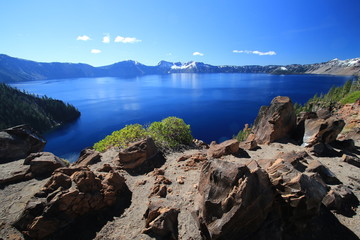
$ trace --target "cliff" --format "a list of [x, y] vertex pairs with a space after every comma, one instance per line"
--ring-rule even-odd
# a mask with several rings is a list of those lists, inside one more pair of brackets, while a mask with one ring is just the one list
[[[162, 154], [150, 138], [133, 143], [124, 149], [111, 148], [102, 153], [89, 149], [83, 150], [78, 161], [65, 168], [62, 160], [48, 153], [41, 153], [43, 145], [40, 138], [33, 139], [29, 134], [9, 131], [1, 134], [9, 137], [0, 139], [0, 146], [9, 146], [6, 141], [16, 148], [17, 144], [26, 142], [29, 150], [12, 160], [1, 163], [0, 196], [0, 236], [4, 239], [240, 239], [300, 239], [357, 239], [360, 235], [360, 215], [359, 206], [360, 188], [358, 170], [360, 166], [359, 153], [359, 122], [360, 102], [346, 105], [330, 115], [325, 116], [320, 113], [312, 113], [296, 118], [291, 100], [287, 97], [276, 97], [269, 105], [261, 108], [252, 133], [244, 143], [233, 139], [219, 144], [214, 142], [209, 145], [197, 140], [185, 150]], [[7, 151], [7, 155], [13, 156], [12, 151]], [[39, 147], [30, 148], [33, 144]]]

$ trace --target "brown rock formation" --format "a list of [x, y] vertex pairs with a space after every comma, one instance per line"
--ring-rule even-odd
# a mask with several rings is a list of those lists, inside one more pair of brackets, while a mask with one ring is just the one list
[[95, 150], [87, 148], [83, 150], [82, 150], [79, 157], [77, 161], [72, 164], [75, 166], [79, 166], [77, 167], [91, 165], [101, 161], [101, 157], [99, 152]]
[[258, 144], [268, 144], [275, 141], [291, 136], [296, 127], [296, 115], [290, 98], [286, 97], [278, 96], [272, 100], [270, 107], [264, 106], [260, 107], [259, 113], [254, 123], [253, 132], [255, 136], [255, 139]]
[[270, 211], [273, 204], [274, 196], [269, 180], [264, 171], [257, 167], [250, 169], [246, 166], [217, 160], [211, 160], [204, 165], [201, 172], [199, 187], [199, 197], [197, 201], [197, 209], [196, 211], [199, 224], [203, 234], [206, 239], [237, 239], [241, 236], [247, 236], [257, 231], [260, 227]]
[[119, 165], [120, 166], [125, 169], [132, 169], [136, 168], [140, 166], [146, 161], [155, 156], [158, 152], [158, 151], [152, 138], [148, 138], [144, 140], [143, 140], [133, 143], [127, 148], [123, 151], [119, 152], [118, 157], [116, 160]]
[[31, 174], [35, 177], [48, 177], [52, 174], [55, 169], [62, 167], [66, 167], [66, 165], [64, 161], [50, 152], [38, 152], [36, 153], [31, 153], [26, 159], [25, 158], [24, 165], [30, 165], [30, 170]]
[[306, 147], [310, 147], [315, 145], [315, 144], [320, 142], [325, 144], [330, 143], [335, 141], [338, 135], [342, 130], [345, 124], [346, 123], [342, 120], [332, 117], [325, 120], [326, 119], [309, 119], [305, 120], [305, 131], [303, 139], [303, 145]]
[[225, 155], [236, 154], [239, 150], [239, 142], [235, 139], [230, 139], [232, 140], [228, 140], [221, 143], [220, 144], [212, 143], [207, 151], [207, 154], [208, 158], [219, 158]]
[[162, 206], [163, 202], [160, 201], [156, 202], [150, 201], [149, 206], [144, 215], [146, 222], [145, 228], [142, 232], [153, 236], [157, 239], [165, 239], [174, 240], [178, 239], [178, 218], [179, 210], [175, 208], [166, 207]]
[[100, 216], [110, 209], [115, 209], [122, 194], [129, 195], [130, 193], [125, 183], [125, 179], [117, 173], [111, 172], [97, 175], [85, 167], [81, 168], [61, 168], [55, 171], [53, 175], [42, 190], [36, 194], [28, 203], [26, 208], [21, 216], [14, 224], [22, 233], [31, 238], [38, 239], [44, 239], [61, 234], [64, 229], [76, 228], [80, 220], [84, 221], [89, 214], [97, 214]]
[[39, 136], [32, 128], [26, 125], [22, 125], [6, 129], [0, 132], [0, 163], [12, 160], [19, 159], [27, 157], [30, 153], [42, 151], [46, 143], [46, 141]]

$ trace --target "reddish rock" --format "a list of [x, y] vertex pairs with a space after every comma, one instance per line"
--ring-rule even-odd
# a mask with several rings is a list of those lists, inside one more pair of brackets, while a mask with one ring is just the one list
[[118, 157], [115, 159], [120, 166], [125, 169], [133, 169], [139, 167], [146, 161], [150, 159], [155, 156], [158, 152], [158, 150], [152, 138], [147, 138], [147, 139], [132, 143], [130, 146], [123, 151], [119, 152]]
[[343, 153], [342, 160], [343, 161], [347, 163], [355, 166], [359, 168], [360, 168], [360, 158], [354, 157], [356, 156], [351, 156], [344, 154]]
[[72, 164], [75, 166], [85, 166], [94, 164], [101, 161], [100, 151], [99, 153], [98, 151], [91, 149], [87, 148], [83, 150], [82, 150], [79, 157], [77, 161]]
[[335, 174], [326, 167], [319, 161], [317, 160], [312, 160], [307, 167], [306, 171], [309, 172], [314, 172], [319, 174], [326, 184], [333, 184], [331, 185], [337, 184], [341, 184], [341, 181], [337, 178]]
[[272, 100], [270, 107], [264, 106], [261, 107], [258, 114], [253, 126], [252, 131], [255, 136], [256, 144], [268, 144], [275, 141], [292, 136], [296, 127], [296, 116], [294, 108], [290, 98], [286, 97], [278, 96]]
[[199, 193], [196, 203], [196, 213], [198, 222], [203, 235], [207, 239], [239, 239], [239, 236], [247, 236], [252, 234], [258, 230], [261, 226], [271, 210], [274, 199], [274, 194], [265, 172], [256, 165], [250, 169], [246, 166], [218, 160], [209, 160], [202, 168], [198, 187]]
[[207, 151], [207, 154], [208, 158], [219, 158], [225, 155], [236, 154], [239, 150], [239, 142], [235, 139], [230, 139], [232, 140], [228, 140], [221, 143], [220, 144], [212, 143]]
[[179, 209], [168, 207], [164, 207], [162, 202], [153, 202], [153, 201], [149, 203], [149, 207], [144, 215], [145, 219], [146, 219], [145, 228], [142, 232], [154, 236], [158, 239], [165, 239], [174, 240], [178, 239], [178, 219]]
[[30, 153], [39, 152], [43, 150], [45, 146], [46, 142], [36, 131], [27, 125], [21, 125], [14, 127], [10, 128], [0, 131], [0, 163], [6, 162], [12, 160], [26, 158]]
[[42, 190], [33, 197], [28, 203], [26, 208], [14, 225], [19, 230], [28, 237], [35, 239], [47, 239], [57, 234], [63, 234], [63, 231], [75, 231], [78, 221], [84, 221], [92, 219], [85, 217], [95, 213], [99, 216], [107, 216], [109, 210], [116, 207], [120, 199], [131, 194], [125, 183], [125, 179], [117, 173], [104, 173], [100, 175], [93, 174], [87, 167], [73, 169], [67, 168], [61, 168], [55, 171], [53, 175]]
[[303, 139], [303, 146], [308, 147], [314, 146], [314, 145], [318, 143], [322, 143], [326, 144], [335, 141], [338, 135], [342, 130], [345, 124], [346, 123], [342, 120], [332, 117], [325, 120], [323, 119], [309, 119], [305, 120], [305, 131]]
[[63, 167], [67, 167], [64, 161], [50, 152], [38, 152], [36, 153], [31, 153], [26, 159], [25, 158], [24, 165], [30, 165], [30, 171], [33, 176], [38, 177], [47, 177], [51, 175], [55, 169]]
[[322, 183], [318, 181], [316, 174], [310, 174], [302, 173], [297, 170], [289, 163], [281, 159], [276, 159], [266, 170], [269, 176], [271, 182], [281, 196], [289, 205], [294, 212], [293, 217], [297, 219], [307, 219], [319, 213], [322, 199], [326, 195], [327, 191], [326, 186]]
[[256, 150], [258, 147], [257, 143], [255, 139], [255, 135], [253, 134], [249, 134], [249, 135], [245, 141], [240, 142], [239, 147], [246, 150]]
[[355, 210], [358, 206], [359, 205], [359, 201], [352, 191], [347, 187], [343, 185], [338, 185], [336, 186], [331, 188], [331, 189], [324, 198], [322, 202], [329, 209], [334, 210], [339, 213], [343, 214], [347, 216], [352, 216], [356, 214]]

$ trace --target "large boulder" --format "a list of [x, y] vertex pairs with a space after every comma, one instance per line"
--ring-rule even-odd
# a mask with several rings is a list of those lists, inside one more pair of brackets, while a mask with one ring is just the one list
[[268, 144], [275, 141], [292, 136], [294, 131], [296, 127], [296, 116], [294, 108], [292, 103], [289, 97], [278, 96], [273, 99], [270, 106], [262, 106], [254, 123], [253, 132], [255, 136], [255, 139], [258, 144]]
[[6, 129], [0, 132], [0, 163], [13, 160], [27, 157], [30, 153], [42, 151], [45, 146], [46, 142], [43, 138], [40, 137], [36, 131], [27, 125], [21, 125]]
[[196, 213], [199, 225], [203, 235], [207, 239], [239, 239], [239, 236], [247, 236], [252, 234], [258, 230], [261, 226], [271, 210], [274, 199], [274, 194], [269, 180], [265, 172], [259, 168], [257, 164], [250, 167], [224, 161], [216, 160], [209, 160], [203, 167], [201, 171], [199, 186], [199, 195], [196, 201]]
[[155, 156], [158, 152], [158, 150], [152, 138], [148, 138], [146, 139], [132, 143], [129, 147], [124, 150], [119, 152], [118, 156], [115, 159], [119, 166], [120, 166], [125, 169], [132, 169], [136, 168], [140, 166], [146, 161]]
[[230, 139], [219, 144], [213, 143], [215, 142], [212, 143], [207, 151], [207, 154], [208, 158], [219, 158], [225, 155], [236, 154], [239, 150], [239, 144], [238, 140], [234, 139]]
[[161, 201], [151, 201], [144, 215], [145, 219], [146, 219], [145, 228], [142, 232], [153, 236], [157, 239], [165, 239], [174, 240], [178, 239], [178, 219], [179, 209], [168, 207], [163, 206], [164, 203]]
[[335, 141], [338, 135], [342, 130], [346, 123], [343, 120], [333, 117], [326, 119], [305, 119], [305, 132], [303, 138], [303, 146], [307, 147], [311, 147], [318, 143], [322, 143], [327, 144]]
[[55, 169], [62, 167], [66, 167], [66, 165], [64, 161], [50, 152], [38, 152], [36, 153], [31, 153], [24, 161], [24, 165], [30, 165], [30, 171], [33, 177], [48, 177], [53, 173]]
[[59, 234], [64, 234], [64, 231], [69, 231], [75, 233], [78, 225], [84, 224], [83, 221], [88, 221], [89, 226], [96, 224], [96, 220], [92, 218], [93, 223], [88, 216], [95, 215], [98, 220], [103, 219], [105, 213], [110, 212], [114, 213], [120, 199], [131, 194], [125, 183], [125, 179], [117, 173], [112, 172], [97, 174], [85, 167], [81, 168], [63, 168], [57, 169], [41, 191], [37, 193], [27, 204], [26, 208], [14, 225], [19, 230], [25, 235], [33, 239], [48, 239]]
[[79, 157], [77, 161], [73, 163], [74, 166], [78, 166], [78, 167], [82, 166], [86, 166], [94, 164], [101, 161], [100, 151], [99, 153], [98, 151], [88, 148], [82, 150]]
[[317, 174], [304, 172], [303, 173], [295, 169], [292, 164], [280, 158], [272, 163], [266, 170], [271, 182], [287, 205], [287, 210], [289, 221], [289, 223], [299, 224], [299, 221], [305, 221], [319, 214], [322, 200], [327, 192], [327, 186], [318, 180]]

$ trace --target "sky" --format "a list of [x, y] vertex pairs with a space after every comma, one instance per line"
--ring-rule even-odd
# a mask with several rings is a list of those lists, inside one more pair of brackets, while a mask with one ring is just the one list
[[328, 61], [335, 58], [344, 59], [360, 57], [360, 0], [205, 0], [185, 0], [179, 1], [165, 0], [17, 0], [0, 0], [0, 53], [14, 57], [43, 62], [61, 62], [86, 63], [95, 66], [102, 66], [129, 59], [148, 65], [155, 65], [162, 60], [173, 62], [199, 61], [214, 65], [239, 65], [304, 64]]

